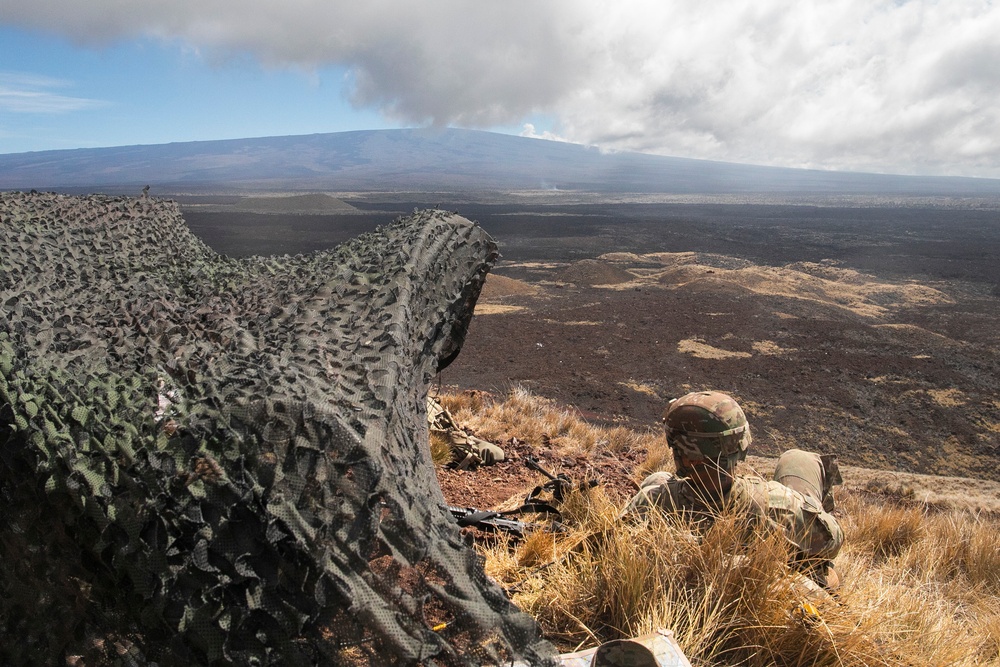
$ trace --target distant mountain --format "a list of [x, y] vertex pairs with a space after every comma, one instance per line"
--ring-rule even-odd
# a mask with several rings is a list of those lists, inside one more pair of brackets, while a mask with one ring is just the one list
[[470, 130], [403, 129], [85, 149], [49, 151], [0, 155], [0, 189], [133, 190], [150, 183], [157, 194], [225, 190], [336, 191], [425, 191], [456, 192], [560, 189], [613, 193], [729, 194], [733, 193], [936, 195], [1000, 196], [1000, 179], [898, 176], [765, 167], [633, 153], [608, 153], [586, 146]]

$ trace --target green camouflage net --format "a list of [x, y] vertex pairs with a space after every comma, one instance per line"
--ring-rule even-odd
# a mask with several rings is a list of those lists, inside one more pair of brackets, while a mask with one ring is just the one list
[[488, 578], [445, 511], [429, 456], [424, 398], [431, 376], [456, 355], [497, 245], [481, 229], [453, 213], [421, 212], [330, 251], [295, 257], [233, 259], [217, 255], [190, 233], [173, 203], [159, 200], [0, 193], [0, 557], [1, 664], [318, 665], [501, 664], [516, 658], [543, 664], [552, 653], [533, 620], [517, 610]]

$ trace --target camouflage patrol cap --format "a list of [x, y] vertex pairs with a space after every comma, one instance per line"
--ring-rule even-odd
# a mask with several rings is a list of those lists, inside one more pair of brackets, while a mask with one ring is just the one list
[[672, 400], [664, 411], [663, 418], [667, 441], [676, 456], [691, 461], [710, 460], [728, 463], [731, 468], [737, 462], [744, 459], [751, 440], [750, 429], [743, 411], [734, 399], [723, 393], [711, 391], [690, 393], [677, 399]]

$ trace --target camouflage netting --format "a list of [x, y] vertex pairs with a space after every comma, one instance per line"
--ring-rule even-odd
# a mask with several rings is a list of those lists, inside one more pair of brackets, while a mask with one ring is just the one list
[[457, 354], [483, 280], [496, 255], [496, 245], [481, 229], [454, 214], [424, 211], [337, 248], [307, 256], [237, 259], [218, 256], [189, 232], [173, 203], [154, 200], [11, 193], [0, 195], [0, 558], [1, 664], [489, 664], [520, 657], [537, 664], [552, 652], [532, 619], [517, 610], [488, 578], [444, 510], [427, 445], [424, 398], [431, 375]]

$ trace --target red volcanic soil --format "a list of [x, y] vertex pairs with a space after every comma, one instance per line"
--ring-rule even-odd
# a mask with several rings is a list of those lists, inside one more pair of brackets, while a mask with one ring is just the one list
[[446, 500], [452, 505], [485, 509], [511, 509], [521, 504], [535, 487], [547, 483], [548, 477], [525, 466], [525, 459], [530, 456], [536, 459], [547, 472], [567, 475], [576, 483], [592, 480], [598, 481], [610, 497], [622, 503], [639, 489], [632, 479], [632, 472], [642, 461], [645, 452], [636, 450], [615, 454], [604, 451], [588, 457], [568, 457], [549, 447], [540, 447], [512, 438], [498, 444], [505, 450], [505, 460], [492, 466], [469, 470], [441, 468], [438, 473], [438, 480]]

